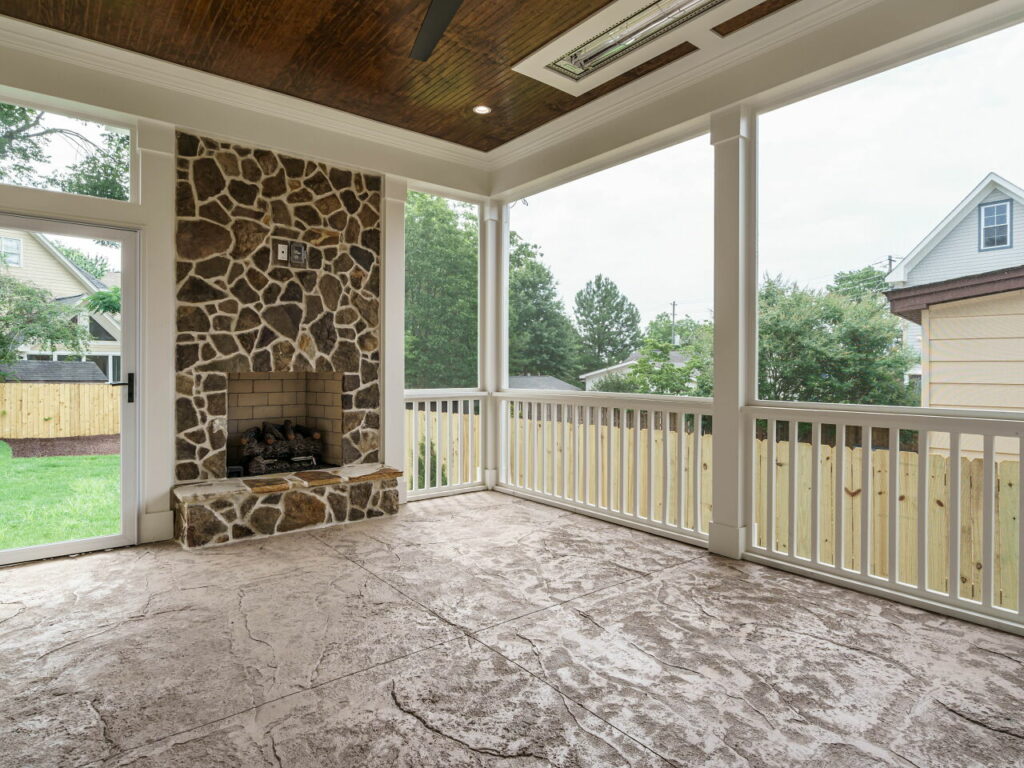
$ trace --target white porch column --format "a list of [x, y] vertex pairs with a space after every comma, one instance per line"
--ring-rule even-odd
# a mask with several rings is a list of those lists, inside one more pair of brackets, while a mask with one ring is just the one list
[[[391, 176], [384, 176], [383, 243], [381, 281], [382, 290], [381, 377], [382, 462], [397, 469], [403, 469], [405, 464], [404, 392], [405, 387], [404, 354], [405, 269], [405, 210], [408, 187], [407, 179]], [[407, 494], [406, 482], [399, 481], [399, 503], [405, 503]]]
[[713, 511], [710, 526], [709, 551], [733, 558], [742, 557], [746, 542], [747, 513], [751, 490], [750, 441], [740, 409], [753, 399], [756, 383], [756, 171], [754, 119], [744, 108], [736, 106], [713, 114], [711, 120], [711, 141], [715, 149], [714, 235], [715, 239], [714, 309]]
[[[507, 347], [509, 218], [507, 205], [495, 200], [488, 200], [481, 207], [480, 250], [479, 341], [480, 363], [479, 370], [481, 390], [488, 394], [504, 390], [508, 380]], [[498, 481], [501, 457], [500, 404], [492, 398], [486, 398], [484, 418], [483, 480], [488, 488], [494, 488]]]

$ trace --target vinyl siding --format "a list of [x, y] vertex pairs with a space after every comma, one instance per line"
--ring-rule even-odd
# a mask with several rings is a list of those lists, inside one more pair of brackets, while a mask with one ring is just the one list
[[[979, 223], [977, 206], [970, 209], [966, 217], [911, 270], [906, 283], [908, 287], [926, 284], [1018, 266], [1024, 264], [1024, 207], [1015, 200], [1012, 207], [1012, 248], [984, 251], [979, 250]], [[984, 202], [1009, 199], [1009, 194], [997, 189], [985, 198]]]
[[927, 348], [928, 374], [927, 405], [935, 407], [993, 409], [1024, 411], [1024, 290], [932, 306], [928, 311], [925, 344]]
[[19, 280], [47, 290], [56, 298], [71, 296], [86, 293], [86, 287], [43, 247], [29, 232], [17, 230], [0, 229], [0, 236], [19, 239], [22, 244], [22, 267], [8, 267], [8, 273]]

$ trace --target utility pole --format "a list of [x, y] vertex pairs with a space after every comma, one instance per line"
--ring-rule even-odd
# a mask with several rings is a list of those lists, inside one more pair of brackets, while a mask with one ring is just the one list
[[671, 303], [672, 310], [671, 333], [671, 344], [675, 347], [678, 343], [676, 332], [676, 312], [677, 302], [673, 300]]
[[887, 258], [888, 263], [888, 267], [887, 274], [890, 274], [893, 270], [894, 262], [894, 258], [892, 255], [888, 255]]

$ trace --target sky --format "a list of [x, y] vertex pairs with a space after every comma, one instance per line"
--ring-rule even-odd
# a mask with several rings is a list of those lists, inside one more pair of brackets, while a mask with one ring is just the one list
[[[991, 170], [1024, 187], [1024, 103], [1016, 87], [1024, 68], [1024, 24], [765, 114], [759, 120], [759, 272], [782, 275], [808, 286], [823, 288], [837, 271], [854, 269], [907, 255]], [[573, 297], [597, 272], [610, 276], [638, 307], [645, 323], [677, 301], [679, 314], [709, 319], [713, 297], [713, 152], [705, 136], [533, 196], [513, 207], [510, 225], [527, 240], [539, 244], [560, 285], [563, 300], [570, 309]]]

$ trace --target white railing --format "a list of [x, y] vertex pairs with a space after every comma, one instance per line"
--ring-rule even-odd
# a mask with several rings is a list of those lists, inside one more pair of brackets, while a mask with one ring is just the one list
[[1024, 549], [1024, 494], [1024, 469], [1021, 461], [1024, 421], [938, 415], [759, 406], [744, 409], [753, 438], [751, 508], [749, 512], [747, 558], [772, 562], [950, 613], [1018, 629], [1024, 626], [1024, 570], [1020, 566], [1020, 554]]
[[501, 458], [497, 486], [527, 497], [699, 544], [706, 544], [711, 507], [711, 400], [700, 399], [603, 393], [529, 392], [503, 392], [493, 396], [499, 404]]
[[484, 412], [486, 394], [456, 390], [429, 391], [407, 391], [405, 398], [405, 477], [408, 499], [415, 499], [474, 489], [483, 488], [482, 461], [484, 446]]

